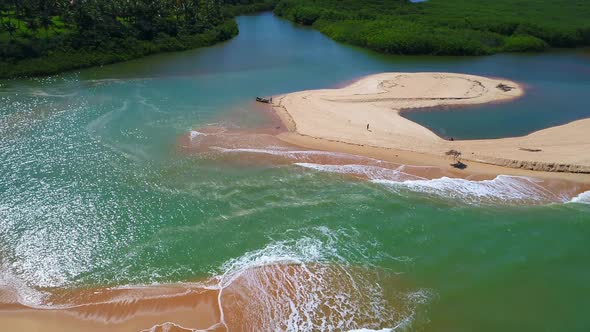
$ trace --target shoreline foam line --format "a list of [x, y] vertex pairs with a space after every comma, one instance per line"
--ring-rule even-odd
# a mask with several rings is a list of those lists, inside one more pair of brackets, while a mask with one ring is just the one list
[[383, 73], [365, 77], [347, 86], [337, 89], [314, 90], [297, 92], [274, 97], [273, 108], [289, 131], [276, 135], [279, 139], [294, 145], [328, 151], [349, 152], [396, 162], [403, 158], [407, 163], [440, 166], [450, 169], [449, 160], [444, 154], [450, 150], [460, 151], [462, 160], [469, 162], [464, 174], [488, 174], [529, 175], [538, 177], [566, 179], [590, 184], [590, 154], [583, 152], [590, 151], [590, 119], [579, 120], [565, 125], [545, 129], [520, 137], [485, 140], [447, 141], [426, 128], [401, 116], [400, 112], [413, 108], [472, 105], [506, 101], [522, 96], [524, 91], [520, 84], [507, 80], [462, 74], [444, 73]]
[[[99, 289], [60, 290], [46, 301], [54, 305], [43, 309], [29, 308], [22, 306], [0, 304], [0, 324], [15, 330], [33, 325], [40, 326], [52, 322], [45, 331], [100, 331], [106, 328], [112, 331], [164, 331], [170, 328], [181, 331], [218, 330], [292, 330], [311, 331], [327, 329], [381, 328], [412, 320], [416, 308], [429, 301], [429, 291], [404, 287], [395, 290], [396, 300], [385, 297], [381, 284], [397, 285], [394, 274], [386, 274], [370, 261], [367, 248], [355, 241], [355, 230], [334, 230], [321, 226], [307, 229], [293, 239], [272, 240], [264, 246], [228, 260], [219, 267], [212, 277], [200, 282], [142, 286], [127, 286]], [[421, 301], [414, 301], [415, 294], [423, 294]], [[68, 309], [59, 303], [70, 304]]]

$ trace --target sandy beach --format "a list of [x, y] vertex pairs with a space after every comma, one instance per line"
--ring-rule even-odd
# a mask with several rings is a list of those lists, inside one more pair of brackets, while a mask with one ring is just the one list
[[278, 135], [282, 141], [309, 148], [353, 153], [406, 164], [429, 165], [451, 169], [450, 163], [452, 159], [445, 154], [450, 150], [461, 151], [461, 159], [469, 166], [459, 173], [468, 174], [488, 174], [531, 175], [543, 178], [557, 178], [586, 183], [590, 182], [590, 154], [583, 152], [590, 151], [590, 119], [579, 120], [565, 125], [549, 128], [521, 137], [481, 140], [446, 140], [424, 127], [401, 116], [400, 113], [414, 109], [442, 106], [460, 106], [509, 101], [525, 94], [524, 87], [510, 80], [452, 73], [383, 73], [365, 77], [347, 86], [340, 88], [297, 92], [275, 97], [273, 107], [289, 130]]
[[17, 300], [10, 301], [5, 295], [0, 303], [0, 324], [8, 331], [149, 331], [191, 331], [196, 328], [216, 330], [219, 320], [218, 291], [180, 284], [176, 285], [172, 285], [113, 289], [85, 289], [68, 291], [62, 290], [52, 294], [49, 300], [52, 306], [36, 308], [20, 304]]
[[[286, 262], [249, 267], [219, 279], [204, 280], [200, 282], [111, 288], [57, 289], [48, 293], [43, 307], [22, 304], [9, 289], [0, 289], [0, 325], [3, 331], [120, 331], [153, 332], [176, 331], [273, 331], [294, 330], [296, 325], [302, 321], [313, 323], [338, 321], [338, 319], [355, 317], [357, 325], [375, 326], [382, 323], [377, 317], [381, 315], [390, 323], [411, 315], [414, 305], [408, 301], [388, 300], [386, 307], [375, 309], [372, 304], [378, 294], [372, 292], [369, 285], [374, 282], [387, 284], [394, 283], [402, 290], [402, 285], [397, 278], [358, 267], [346, 267], [335, 264], [303, 264]], [[316, 306], [312, 315], [298, 316], [308, 305]], [[362, 280], [367, 286], [357, 285]], [[392, 307], [398, 316], [393, 317]]]

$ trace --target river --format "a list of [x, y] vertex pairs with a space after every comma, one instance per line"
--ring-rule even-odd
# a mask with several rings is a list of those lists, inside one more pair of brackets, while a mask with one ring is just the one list
[[483, 182], [445, 179], [391, 183], [374, 178], [360, 179], [289, 163], [235, 162], [235, 158], [205, 153], [185, 153], [178, 148], [179, 137], [201, 126], [247, 129], [267, 125], [270, 120], [253, 105], [252, 98], [304, 89], [333, 87], [361, 76], [382, 71], [445, 71], [505, 77], [525, 84], [528, 94], [519, 101], [470, 109], [407, 113], [409, 117], [434, 129], [439, 134], [464, 138], [485, 138], [518, 135], [589, 116], [590, 58], [577, 51], [527, 55], [498, 55], [486, 57], [415, 57], [385, 56], [336, 43], [315, 31], [266, 14], [238, 17], [240, 35], [233, 40], [205, 49], [153, 56], [143, 59], [44, 78], [0, 81], [0, 286], [18, 291], [20, 302], [32, 306], [48, 305], [47, 294], [60, 289], [93, 288], [178, 283], [200, 280], [221, 280], [262, 266], [292, 264], [306, 267], [304, 275], [292, 270], [281, 275], [294, 284], [305, 284], [284, 297], [266, 294], [260, 281], [259, 305], [282, 308], [280, 313], [258, 310], [261, 321], [279, 329], [305, 330], [362, 328], [437, 331], [584, 331], [589, 327], [590, 215], [590, 197], [548, 199], [533, 186], [524, 186], [509, 176]]

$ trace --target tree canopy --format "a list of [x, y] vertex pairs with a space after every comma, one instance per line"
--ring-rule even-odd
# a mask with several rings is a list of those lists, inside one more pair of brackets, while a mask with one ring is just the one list
[[429, 0], [417, 3], [405, 0], [282, 0], [276, 8], [275, 13], [300, 24], [310, 25], [336, 40], [386, 53], [401, 54], [464, 55], [475, 55], [508, 52], [540, 51], [550, 47], [569, 47], [590, 46], [590, 0]]
[[208, 45], [233, 37], [237, 32], [237, 26], [232, 16], [253, 10], [272, 9], [275, 0], [0, 0], [0, 77], [45, 74], [71, 69], [125, 60], [151, 53], [185, 49]]

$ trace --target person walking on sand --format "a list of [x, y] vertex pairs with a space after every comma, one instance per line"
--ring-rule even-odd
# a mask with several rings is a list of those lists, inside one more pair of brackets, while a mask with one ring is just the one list
[[370, 127], [368, 123], [366, 127], [367, 131], [370, 131], [369, 127], [370, 129]]

